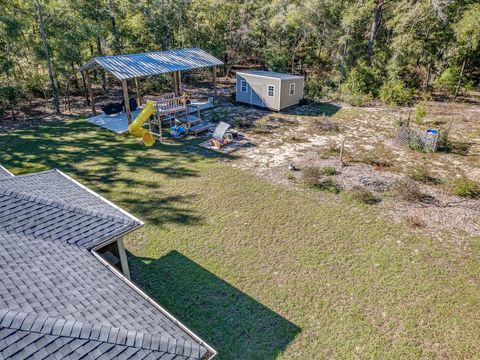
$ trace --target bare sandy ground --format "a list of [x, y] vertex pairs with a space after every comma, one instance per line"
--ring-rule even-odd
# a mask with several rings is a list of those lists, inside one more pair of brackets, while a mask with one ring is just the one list
[[[412, 127], [420, 129], [434, 128], [443, 129], [453, 122], [450, 137], [455, 146], [453, 152], [423, 153], [399, 146], [395, 141], [396, 121], [400, 118], [414, 117], [414, 109], [409, 108], [367, 107], [358, 108], [336, 103], [309, 105], [298, 107], [283, 113], [273, 113], [244, 106], [225, 104], [214, 111], [224, 118], [227, 113], [229, 122], [245, 131], [254, 146], [243, 148], [235, 152], [235, 158], [230, 161], [233, 166], [254, 171], [258, 175], [275, 183], [290, 187], [301, 187], [302, 168], [332, 166], [337, 169], [337, 174], [333, 176], [340, 188], [347, 191], [358, 184], [374, 192], [381, 200], [378, 204], [397, 221], [406, 222], [443, 240], [461, 241], [466, 237], [473, 235], [480, 236], [480, 199], [465, 199], [452, 194], [452, 184], [457, 178], [465, 177], [480, 182], [480, 105], [470, 104], [426, 102], [427, 115], [421, 124], [412, 123]], [[393, 185], [418, 169], [424, 169], [439, 182], [434, 185], [417, 183], [429, 201], [406, 202], [391, 194]], [[339, 149], [344, 142], [344, 167], [339, 160]], [[292, 172], [288, 168], [293, 164], [301, 170]]]

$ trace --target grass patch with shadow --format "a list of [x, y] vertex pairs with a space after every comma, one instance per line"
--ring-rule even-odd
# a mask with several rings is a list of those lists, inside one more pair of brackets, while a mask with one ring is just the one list
[[186, 323], [196, 332], [207, 338], [219, 353], [219, 358], [226, 359], [275, 359], [301, 331], [299, 327], [217, 276], [182, 254], [173, 250], [158, 259], [136, 257], [129, 252], [129, 261], [132, 271], [132, 276], [148, 290], [149, 294], [175, 314], [182, 322]]
[[349, 193], [351, 198], [356, 201], [363, 204], [372, 205], [377, 203], [380, 202], [380, 198], [376, 196], [373, 192], [362, 186], [357, 185], [352, 188]]

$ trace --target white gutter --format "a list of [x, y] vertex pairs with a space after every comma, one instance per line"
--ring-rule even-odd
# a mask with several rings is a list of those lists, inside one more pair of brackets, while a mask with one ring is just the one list
[[[202, 339], [188, 328], [165, 309], [151, 298], [137, 286], [133, 282], [128, 279], [115, 268], [111, 265], [97, 253], [96, 254], [95, 249], [103, 246], [98, 246], [92, 250], [92, 254], [105, 266], [141, 296], [171, 320], [174, 324], [178, 326], [195, 340], [202, 346], [206, 348], [212, 355], [209, 359], [213, 358], [217, 355], [217, 351], [209, 345]], [[117, 237], [111, 241], [116, 241]], [[127, 232], [121, 236], [125, 235]]]
[[14, 177], [14, 174], [12, 173], [3, 166], [0, 164], [0, 169], [2, 170], [11, 176]]

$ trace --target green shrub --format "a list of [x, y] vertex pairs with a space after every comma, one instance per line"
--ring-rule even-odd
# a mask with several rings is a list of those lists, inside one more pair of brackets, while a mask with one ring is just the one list
[[470, 79], [467, 79], [463, 81], [463, 88], [465, 92], [470, 92], [475, 90], [475, 83], [474, 81]]
[[341, 99], [353, 105], [362, 105], [371, 100], [377, 95], [378, 79], [378, 73], [372, 68], [364, 63], [360, 63], [351, 70], [346, 80], [342, 85], [340, 89], [341, 91]]
[[429, 184], [439, 184], [440, 180], [431, 175], [427, 169], [423, 167], [419, 167], [412, 170], [408, 173], [408, 177], [413, 180], [416, 181]]
[[15, 115], [14, 110], [20, 99], [20, 93], [16, 87], [10, 86], [0, 87], [0, 107], [3, 108], [1, 116], [3, 118], [6, 109], [10, 107], [12, 117], [15, 121]]
[[306, 186], [320, 190], [329, 191], [335, 193], [340, 193], [340, 188], [332, 177], [324, 177], [322, 173], [322, 169], [315, 167], [307, 167], [303, 169], [303, 182]]
[[331, 93], [335, 85], [330, 77], [321, 77], [316, 74], [313, 74], [308, 76], [305, 82], [304, 89], [305, 97], [312, 100], [320, 100], [326, 96]]
[[339, 186], [333, 178], [329, 177], [322, 179], [320, 179], [314, 187], [319, 190], [328, 191], [333, 193], [338, 194], [341, 190]]
[[285, 71], [289, 64], [291, 57], [286, 49], [281, 49], [271, 48], [266, 51], [266, 63], [269, 70], [282, 72]]
[[348, 91], [343, 90], [342, 95], [341, 93], [340, 99], [351, 105], [356, 106], [363, 106], [367, 104], [371, 101], [373, 100], [373, 96], [370, 94], [363, 94], [347, 92]]
[[351, 189], [350, 194], [352, 198], [353, 199], [361, 203], [370, 205], [373, 204], [377, 203], [379, 200], [374, 193], [362, 186], [356, 185]]
[[413, 91], [407, 88], [403, 82], [399, 80], [389, 80], [382, 85], [380, 89], [379, 97], [382, 102], [389, 105], [405, 105], [411, 102], [413, 98]]
[[472, 180], [470, 180], [466, 178], [462, 178], [455, 181], [453, 189], [453, 192], [455, 195], [467, 198], [476, 198], [480, 197], [480, 185], [476, 182]]
[[445, 91], [451, 94], [455, 92], [460, 76], [460, 68], [457, 66], [451, 66], [444, 70], [440, 76], [435, 79], [434, 87], [438, 90]]
[[303, 180], [304, 184], [308, 186], [313, 187], [318, 183], [321, 176], [322, 175], [320, 169], [317, 167], [307, 167], [303, 169]]
[[336, 167], [331, 166], [326, 166], [322, 168], [321, 167], [320, 172], [324, 175], [328, 176], [332, 176], [338, 173], [335, 168]]
[[12, 86], [3, 86], [5, 87], [0, 87], [0, 102], [4, 102], [10, 106], [14, 106], [18, 104], [19, 99], [20, 95], [18, 89]]
[[415, 108], [415, 123], [419, 124], [417, 125], [422, 125], [425, 117], [426, 115], [426, 110], [425, 103], [423, 102], [419, 102]]
[[404, 179], [396, 182], [393, 187], [393, 190], [397, 197], [403, 200], [410, 202], [419, 202], [423, 200], [425, 196], [421, 191], [419, 186], [413, 181], [408, 179]]

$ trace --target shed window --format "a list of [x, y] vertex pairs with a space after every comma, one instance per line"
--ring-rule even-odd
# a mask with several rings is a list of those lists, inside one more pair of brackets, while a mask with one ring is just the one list
[[268, 85], [267, 91], [267, 95], [270, 97], [274, 97], [275, 95], [275, 86], [273, 85]]
[[291, 96], [295, 95], [295, 83], [290, 83], [289, 88], [289, 95]]
[[247, 92], [247, 82], [245, 80], [241, 80], [241, 91], [243, 92]]

